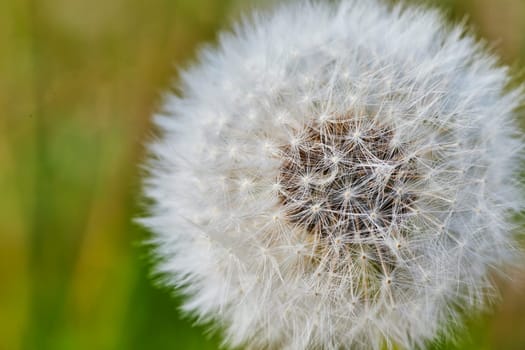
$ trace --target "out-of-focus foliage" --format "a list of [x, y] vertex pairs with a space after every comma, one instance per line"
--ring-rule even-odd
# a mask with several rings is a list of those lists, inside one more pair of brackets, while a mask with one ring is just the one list
[[[219, 337], [209, 337], [205, 327], [194, 327], [191, 319], [181, 317], [177, 310], [178, 302], [168, 291], [152, 286], [148, 250], [143, 244], [149, 235], [131, 221], [140, 214], [140, 162], [144, 156], [143, 143], [152, 137], [150, 117], [175, 73], [175, 66], [190, 62], [201, 43], [215, 40], [218, 29], [225, 27], [248, 2], [239, 0], [1, 0], [0, 8], [0, 349], [217, 349]], [[519, 72], [525, 61], [525, 3], [521, 0], [428, 0], [445, 9], [453, 19], [460, 20], [466, 16], [499, 55]], [[502, 280], [503, 301], [492, 314], [473, 318], [458, 344], [435, 345], [440, 349], [525, 349], [525, 277], [515, 276], [513, 284]]]

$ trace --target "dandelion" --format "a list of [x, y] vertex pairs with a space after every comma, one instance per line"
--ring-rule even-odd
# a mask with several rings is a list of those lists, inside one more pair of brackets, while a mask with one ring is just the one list
[[141, 221], [152, 230], [158, 265], [166, 284], [182, 291], [187, 297], [183, 310], [198, 316], [199, 322], [216, 322], [224, 329], [226, 345], [266, 349], [340, 349], [423, 348], [430, 341], [459, 323], [461, 312], [479, 310], [492, 294], [491, 269], [514, 262], [516, 250], [510, 216], [523, 208], [516, 177], [522, 145], [514, 120], [514, 111], [521, 104], [522, 90], [510, 88], [508, 72], [461, 26], [447, 26], [439, 12], [402, 5], [389, 6], [375, 0], [344, 0], [334, 3], [306, 1], [284, 4], [271, 12], [255, 14], [221, 37], [217, 48], [204, 49], [197, 64], [182, 73], [181, 95], [166, 95], [164, 110], [155, 120], [163, 136], [151, 145], [150, 173], [144, 191], [152, 201], [149, 216]]

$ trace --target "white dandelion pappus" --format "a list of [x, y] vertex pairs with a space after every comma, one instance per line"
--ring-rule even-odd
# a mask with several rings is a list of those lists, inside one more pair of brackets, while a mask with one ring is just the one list
[[204, 322], [216, 321], [225, 328], [225, 343], [235, 347], [279, 349], [342, 349], [421, 348], [459, 320], [461, 311], [480, 309], [490, 289], [489, 270], [513, 262], [516, 252], [510, 216], [524, 205], [516, 180], [522, 146], [512, 114], [522, 101], [521, 89], [508, 89], [509, 75], [461, 26], [449, 27], [437, 11], [401, 5], [388, 6], [378, 1], [343, 0], [337, 3], [299, 2], [282, 5], [272, 12], [257, 14], [220, 37], [219, 46], [202, 51], [199, 63], [182, 73], [181, 96], [167, 95], [164, 106], [166, 113], [155, 116], [163, 137], [151, 144], [150, 172], [144, 191], [153, 202], [149, 216], [141, 221], [154, 232], [153, 240], [159, 260], [157, 271], [164, 276], [166, 284], [181, 289], [187, 297], [184, 308]]

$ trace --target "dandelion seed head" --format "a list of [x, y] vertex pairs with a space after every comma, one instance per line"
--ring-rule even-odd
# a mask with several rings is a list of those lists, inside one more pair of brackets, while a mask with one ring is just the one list
[[388, 6], [377, 0], [343, 0], [333, 3], [298, 1], [279, 6], [273, 11], [257, 13], [220, 37], [219, 46], [202, 51], [198, 63], [181, 74], [181, 96], [167, 95], [164, 104], [168, 112], [155, 118], [163, 136], [151, 144], [150, 174], [145, 183], [145, 193], [152, 201], [149, 216], [141, 220], [151, 230], [158, 260], [157, 271], [165, 277], [166, 284], [180, 289], [187, 297], [183, 308], [203, 322], [214, 321], [223, 326], [226, 345], [276, 349], [343, 349], [422, 348], [439, 334], [450, 334], [449, 320], [458, 322], [461, 311], [481, 308], [493, 286], [489, 278], [490, 270], [513, 262], [517, 254], [511, 215], [524, 207], [517, 180], [523, 142], [517, 132], [514, 112], [522, 102], [522, 88], [509, 88], [509, 74], [461, 26], [448, 26], [437, 11], [404, 5]]

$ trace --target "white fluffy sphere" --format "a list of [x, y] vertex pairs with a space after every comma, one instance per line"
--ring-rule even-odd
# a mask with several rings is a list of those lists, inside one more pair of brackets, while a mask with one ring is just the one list
[[185, 310], [198, 315], [200, 321], [218, 321], [225, 330], [226, 344], [261, 349], [367, 349], [424, 347], [427, 341], [446, 331], [448, 322], [457, 321], [461, 311], [479, 309], [492, 285], [489, 279], [490, 269], [513, 261], [515, 249], [510, 215], [522, 208], [523, 201], [516, 181], [522, 145], [512, 114], [522, 101], [521, 89], [508, 88], [509, 75], [461, 26], [449, 27], [435, 10], [387, 5], [376, 0], [345, 0], [335, 3], [302, 1], [280, 6], [272, 12], [257, 14], [220, 37], [218, 48], [204, 49], [197, 64], [182, 73], [181, 94], [166, 96], [163, 113], [155, 118], [163, 136], [151, 145], [150, 173], [144, 191], [153, 203], [144, 224], [152, 230], [159, 262], [157, 268], [168, 285], [179, 288], [186, 294]]

